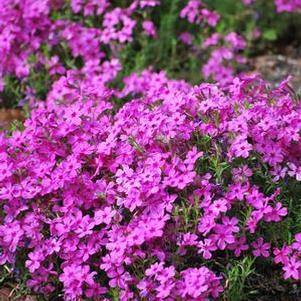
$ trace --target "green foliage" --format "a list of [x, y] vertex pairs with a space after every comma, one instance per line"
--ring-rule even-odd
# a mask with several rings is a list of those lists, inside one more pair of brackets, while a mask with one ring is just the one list
[[0, 287], [4, 284], [7, 279], [9, 279], [9, 276], [11, 273], [10, 269], [5, 265], [3, 266], [1, 266], [0, 269]]
[[115, 301], [119, 301], [119, 294], [118, 289], [111, 289], [110, 291], [110, 295], [112, 299], [110, 300]]
[[249, 277], [253, 274], [255, 270], [253, 267], [254, 262], [254, 258], [246, 257], [239, 261], [234, 261], [227, 266], [226, 277], [227, 278], [225, 292], [225, 300], [234, 301], [239, 301], [248, 300], [247, 298], [253, 293], [246, 289], [246, 283]]
[[[22, 276], [23, 277], [19, 278], [20, 273], [17, 276], [16, 271], [14, 271], [6, 265], [0, 267], [0, 288], [5, 287], [9, 288], [10, 290], [10, 295], [12, 298], [12, 300], [14, 300], [27, 295], [30, 293], [30, 289], [26, 286], [26, 282], [28, 278], [28, 271], [26, 271], [26, 269], [22, 270]], [[18, 282], [16, 285], [15, 281], [17, 277], [18, 278]]]

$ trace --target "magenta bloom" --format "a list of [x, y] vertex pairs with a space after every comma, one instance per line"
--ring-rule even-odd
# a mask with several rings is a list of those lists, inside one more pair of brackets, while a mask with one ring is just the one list
[[296, 280], [300, 279], [301, 277], [301, 268], [300, 270], [301, 265], [301, 261], [296, 259], [297, 258], [294, 257], [290, 258], [289, 262], [284, 265], [283, 269], [284, 273], [284, 277], [285, 279], [292, 278]]
[[240, 256], [242, 252], [248, 250], [250, 245], [246, 244], [246, 237], [244, 236], [242, 236], [234, 243], [228, 246], [228, 250], [229, 249], [233, 251], [234, 251], [235, 256], [238, 257]]
[[261, 237], [256, 240], [256, 241], [251, 244], [254, 249], [252, 252], [255, 257], [261, 257], [259, 256], [267, 257], [271, 254], [269, 253], [270, 247], [270, 243], [264, 243], [264, 241], [262, 237]]
[[156, 35], [156, 30], [155, 26], [153, 22], [149, 20], [145, 20], [144, 22], [143, 20], [142, 26], [145, 33], [147, 35], [151, 37], [155, 37]]

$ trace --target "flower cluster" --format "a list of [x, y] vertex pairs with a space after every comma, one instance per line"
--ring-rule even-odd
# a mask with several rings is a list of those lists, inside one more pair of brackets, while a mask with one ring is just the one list
[[[202, 72], [203, 76], [206, 80], [210, 78], [222, 84], [226, 84], [232, 81], [235, 76], [236, 70], [237, 70], [236, 65], [242, 64], [246, 64], [246, 58], [240, 53], [245, 49], [246, 45], [245, 39], [235, 32], [230, 32], [224, 36], [214, 31], [214, 32], [203, 41], [201, 49], [209, 51], [209, 57], [202, 67]], [[186, 18], [190, 23], [199, 24], [202, 22], [203, 27], [207, 25], [212, 28], [216, 27], [220, 18], [219, 14], [214, 11], [209, 11], [200, 0], [190, 0], [180, 13], [180, 18]], [[180, 37], [183, 43], [190, 45], [192, 44], [192, 38], [190, 34], [186, 32], [183, 32]]]
[[[52, 78], [46, 84], [52, 84], [58, 76], [65, 74], [66, 70], [76, 70], [86, 67], [97, 68], [106, 61], [122, 57], [121, 53], [127, 43], [137, 40], [141, 40], [140, 34], [149, 39], [160, 38], [155, 25], [158, 21], [151, 15], [154, 8], [160, 5], [160, 1], [154, 0], [136, 0], [128, 1], [126, 6], [119, 6], [107, 0], [74, 0], [70, 1], [58, 0], [45, 0], [41, 1], [33, 0], [4, 0], [0, 9], [0, 92], [4, 90], [7, 76], [16, 77], [25, 87], [24, 91], [38, 94], [26, 79], [33, 73], [43, 71]], [[202, 56], [203, 64], [201, 72], [204, 78], [227, 83], [233, 79], [237, 72], [237, 67], [247, 62], [242, 53], [246, 46], [245, 39], [238, 34], [227, 30], [222, 34], [217, 32], [216, 27], [223, 18], [216, 10], [209, 9], [207, 5], [200, 0], [190, 0], [183, 5], [176, 6], [176, 13], [184, 28], [191, 25], [197, 27], [190, 32], [179, 33], [180, 40], [194, 48], [200, 47], [202, 52], [206, 49], [208, 53]], [[277, 12], [300, 10], [300, 0], [292, 0], [288, 1], [276, 0]], [[193, 41], [193, 32], [199, 35], [201, 31], [204, 39], [201, 43]], [[51, 85], [46, 85], [46, 93]], [[246, 5], [253, 1], [244, 1]], [[140, 46], [144, 46], [143, 42]]]
[[204, 41], [203, 46], [205, 49], [209, 48], [214, 47], [207, 62], [202, 68], [203, 74], [206, 79], [211, 78], [220, 83], [221, 84], [226, 84], [232, 81], [235, 75], [235, 71], [234, 64], [246, 64], [246, 58], [239, 53], [246, 47], [246, 42], [241, 36], [234, 32], [231, 32], [224, 37], [217, 33], [215, 33]]
[[0, 78], [9, 72], [14, 74], [18, 77], [23, 77], [29, 75], [29, 66], [27, 62], [28, 57], [39, 48], [45, 39], [45, 34], [47, 34], [51, 24], [48, 15], [54, 4], [54, 1], [18, 1], [6, 0], [1, 3], [0, 16], [0, 53], [1, 57]]
[[[275, 5], [278, 13], [288, 12], [290, 13], [294, 12], [299, 11], [301, 10], [301, 4], [300, 0], [274, 0]], [[254, 3], [256, 1], [254, 0], [242, 0], [242, 2], [246, 5], [250, 5]]]
[[[24, 264], [30, 274], [27, 285], [35, 291], [47, 295], [62, 286], [66, 301], [82, 297], [105, 300], [118, 290], [120, 300], [138, 300], [142, 298], [149, 300], [200, 300], [218, 297], [222, 291], [223, 277], [210, 263], [210, 259], [226, 251], [237, 257], [247, 254], [256, 257], [268, 258], [274, 246], [275, 262], [284, 264], [285, 278], [299, 279], [298, 234], [292, 246], [281, 249], [265, 240], [262, 225], [281, 222], [287, 214], [287, 209], [281, 201], [279, 189], [267, 194], [256, 177], [263, 169], [268, 171], [275, 182], [292, 177], [300, 181], [298, 153], [301, 127], [300, 104], [295, 102], [286, 87], [287, 80], [274, 90], [269, 89], [264, 81], [256, 77], [238, 78], [226, 85], [203, 84], [193, 87], [183, 81], [169, 80], [163, 72], [155, 73], [150, 70], [125, 78], [123, 90], [109, 89], [105, 84], [115, 76], [119, 65], [113, 61], [108, 66], [103, 64], [98, 72], [69, 72], [55, 83], [45, 102], [37, 102], [22, 130], [14, 131], [11, 136], [0, 135], [1, 190], [0, 263], [15, 266], [21, 253], [26, 254]], [[114, 114], [114, 101], [131, 98], [126, 104]], [[225, 167], [225, 173], [216, 169], [220, 164]]]
[[291, 12], [300, 11], [301, 9], [301, 4], [300, 0], [291, 0], [287, 1], [283, 0], [275, 0], [275, 4], [277, 9], [277, 12], [281, 13], [282, 12]]
[[[80, 58], [84, 66], [92, 64], [96, 66], [104, 61], [116, 57], [116, 42], [122, 44], [132, 41], [135, 27], [136, 28], [140, 22], [147, 36], [155, 37], [155, 27], [151, 20], [143, 20], [136, 12], [157, 6], [159, 1], [149, 0], [151, 1], [134, 0], [128, 8], [111, 7], [109, 0], [74, 0], [70, 2], [62, 0], [45, 0], [41, 1], [33, 0], [6, 0], [1, 3], [0, 14], [0, 53], [1, 57], [0, 78], [0, 91], [4, 89], [4, 77], [11, 74], [22, 80], [28, 76], [31, 70], [40, 70], [43, 65], [51, 75], [57, 74], [64, 74], [65, 69], [77, 69], [75, 60]], [[86, 18], [91, 16], [96, 18], [102, 16], [102, 22], [94, 26], [85, 23]], [[64, 13], [68, 14], [69, 9], [80, 21], [75, 21], [64, 17]], [[113, 55], [105, 51], [108, 46]], [[66, 56], [69, 56], [69, 62], [66, 62]]]
[[208, 24], [209, 26], [214, 27], [216, 26], [220, 17], [218, 13], [214, 11], [211, 11], [204, 7], [203, 3], [199, 0], [189, 0], [187, 5], [181, 10], [180, 15], [181, 18], [185, 18], [191, 23], [199, 24], [202, 23]]
[[280, 264], [279, 263], [283, 265], [284, 279], [288, 279], [289, 278], [297, 280], [301, 280], [301, 260], [300, 256], [301, 252], [301, 235], [300, 233], [295, 235], [295, 242], [294, 242], [290, 245], [285, 245], [281, 247], [283, 248], [275, 248], [274, 253], [275, 256], [274, 261], [276, 264]]
[[[247, 62], [242, 53], [248, 42], [236, 32], [218, 33], [214, 31], [222, 17], [199, 0], [189, 0], [175, 13], [189, 26], [204, 27], [205, 32], [200, 49], [210, 55], [202, 70], [204, 77], [218, 82], [193, 86], [185, 81], [169, 79], [164, 71], [155, 72], [152, 68], [124, 77], [120, 86], [113, 84], [122, 68], [119, 53], [141, 31], [144, 39], [160, 38], [151, 11], [161, 3], [157, 0], [133, 0], [120, 7], [107, 0], [3, 0], [0, 9], [0, 90], [4, 89], [4, 77], [15, 76], [26, 86], [26, 98], [30, 99], [30, 117], [12, 132], [0, 132], [0, 263], [15, 271], [21, 266], [28, 273], [27, 286], [35, 292], [46, 296], [63, 293], [65, 301], [83, 299], [132, 301], [217, 300], [227, 285], [222, 268], [228, 260], [248, 256], [255, 261], [269, 259], [282, 266], [284, 279], [301, 280], [301, 234], [294, 232], [294, 241], [284, 242], [275, 232], [272, 239], [269, 234], [275, 225], [281, 227], [290, 212], [284, 197], [290, 182], [297, 186], [301, 179], [301, 105], [289, 87], [289, 77], [273, 89], [257, 75], [236, 75], [236, 65]], [[42, 69], [46, 72], [50, 83], [44, 101], [39, 100], [27, 81], [33, 71], [39, 74]], [[300, 9], [300, 1], [276, 1], [278, 12]], [[180, 39], [190, 47], [196, 49], [191, 32], [181, 32]], [[248, 6], [254, 1], [243, 1]]]

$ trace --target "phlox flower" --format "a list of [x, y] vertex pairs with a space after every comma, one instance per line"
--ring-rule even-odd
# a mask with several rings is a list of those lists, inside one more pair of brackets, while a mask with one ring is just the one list
[[235, 243], [229, 245], [228, 248], [229, 249], [233, 251], [236, 257], [239, 257], [243, 251], [245, 251], [249, 249], [249, 245], [247, 244], [246, 243], [246, 237], [244, 236], [242, 236], [238, 239], [237, 239]]
[[205, 239], [204, 241], [200, 241], [198, 244], [198, 253], [202, 254], [203, 258], [206, 259], [211, 259], [212, 257], [212, 252], [216, 250], [217, 250], [216, 244], [215, 244], [214, 240], [210, 239]]
[[291, 248], [287, 246], [283, 246], [281, 249], [275, 248], [273, 252], [274, 256], [275, 256], [274, 261], [276, 264], [281, 263], [287, 265], [289, 261], [289, 257], [288, 256], [291, 252]]
[[214, 229], [214, 234], [212, 234], [209, 238], [213, 240], [216, 244], [219, 249], [223, 250], [226, 248], [227, 244], [232, 244], [235, 242], [235, 238], [232, 231], [228, 228], [222, 225], [216, 225]]
[[270, 255], [269, 251], [270, 247], [270, 243], [264, 243], [264, 241], [262, 237], [259, 237], [256, 241], [251, 244], [251, 246], [255, 249], [252, 252], [255, 257], [261, 257], [259, 256], [268, 257]]
[[297, 257], [293, 257], [284, 265], [283, 269], [284, 273], [284, 279], [292, 278], [296, 280], [300, 279], [300, 273], [301, 261], [296, 258]]
[[153, 22], [149, 20], [145, 20], [144, 22], [143, 20], [142, 26], [145, 33], [147, 35], [151, 37], [155, 37], [157, 33], [156, 34], [156, 29], [154, 24]]
[[299, 233], [295, 235], [295, 241], [292, 245], [292, 247], [294, 250], [301, 251], [301, 233]]
[[292, 177], [294, 177], [298, 180], [296, 181], [301, 181], [301, 166], [298, 166], [298, 167], [294, 164], [292, 163], [290, 163], [288, 164], [289, 168], [288, 174]]

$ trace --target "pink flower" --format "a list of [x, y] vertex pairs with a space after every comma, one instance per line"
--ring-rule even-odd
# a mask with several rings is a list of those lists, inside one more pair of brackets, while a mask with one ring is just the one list
[[179, 37], [179, 38], [184, 44], [188, 45], [192, 45], [192, 35], [188, 32], [182, 32]]
[[287, 265], [289, 261], [289, 257], [288, 256], [291, 252], [291, 251], [290, 247], [286, 246], [283, 246], [281, 249], [275, 248], [273, 252], [273, 253], [275, 256], [274, 261], [276, 264], [281, 263], [285, 265]]
[[292, 245], [292, 248], [298, 251], [301, 251], [301, 233], [299, 233], [295, 235], [295, 241]]
[[212, 35], [203, 42], [203, 46], [204, 48], [208, 48], [208, 47], [217, 45], [221, 38], [222, 38], [220, 34], [218, 33], [213, 33]]
[[187, 20], [191, 23], [199, 23], [200, 21], [199, 14], [199, 10], [202, 5], [202, 2], [199, 0], [189, 0], [187, 5], [184, 7], [180, 13], [180, 17], [183, 18], [187, 18]]
[[275, 207], [273, 208], [271, 208], [270, 212], [265, 213], [264, 216], [264, 220], [268, 222], [275, 221], [273, 222], [277, 222], [281, 221], [282, 217], [287, 215], [288, 211], [287, 212], [287, 208], [282, 207], [282, 204], [279, 202], [277, 202]]
[[163, 272], [164, 267], [164, 263], [162, 262], [158, 263], [155, 263], [152, 265], [145, 271], [145, 275], [148, 276], [154, 276], [161, 272], [162, 270]]
[[238, 168], [234, 168], [232, 171], [233, 176], [235, 181], [246, 181], [247, 179], [248, 178], [252, 176], [252, 170], [246, 165], [244, 165]]
[[234, 154], [234, 156], [239, 157], [247, 158], [248, 157], [250, 152], [253, 148], [252, 145], [247, 142], [246, 137], [242, 136], [238, 136], [234, 141], [231, 147], [232, 150]]
[[229, 245], [228, 248], [228, 249], [233, 250], [236, 257], [239, 257], [243, 251], [248, 250], [250, 245], [246, 244], [246, 238], [245, 236], [241, 236], [235, 243]]
[[301, 261], [296, 259], [295, 257], [292, 257], [287, 264], [285, 264], [283, 268], [284, 274], [284, 279], [292, 278], [296, 280], [300, 279], [301, 277], [300, 273]]
[[256, 0], [242, 0], [242, 2], [246, 5], [250, 5]]
[[214, 229], [215, 233], [216, 234], [212, 234], [209, 238], [213, 240], [216, 244], [219, 249], [223, 250], [226, 248], [227, 244], [232, 244], [235, 242], [235, 238], [232, 231], [227, 227], [226, 227], [223, 225], [216, 225]]
[[218, 215], [223, 212], [223, 213], [227, 212], [228, 208], [228, 201], [225, 199], [221, 199], [214, 201], [210, 207], [209, 206], [210, 211], [211, 211], [216, 215]]
[[262, 237], [261, 237], [256, 240], [256, 241], [251, 244], [254, 249], [252, 252], [255, 257], [261, 257], [259, 256], [268, 257], [269, 255], [270, 243], [264, 243], [264, 241]]
[[156, 35], [156, 30], [155, 26], [153, 22], [149, 20], [145, 20], [144, 22], [143, 20], [142, 26], [145, 33], [147, 35], [151, 37], [155, 37]]
[[220, 18], [219, 14], [216, 12], [210, 11], [207, 9], [202, 9], [201, 11], [201, 15], [203, 19], [205, 19], [208, 24], [212, 27], [215, 27], [217, 24]]
[[40, 267], [41, 263], [42, 259], [43, 261], [43, 256], [40, 255], [43, 255], [37, 252], [33, 252], [35, 253], [30, 253], [28, 254], [29, 260], [26, 260], [25, 264], [26, 266], [29, 270], [32, 273]]
[[299, 0], [275, 0], [276, 8], [277, 8], [277, 12], [292, 12], [297, 11], [301, 9], [301, 2], [300, 4]]
[[202, 254], [203, 258], [206, 259], [210, 259], [212, 256], [212, 251], [218, 250], [217, 249], [216, 245], [212, 239], [205, 239], [204, 242], [200, 241], [198, 245], [198, 253]]
[[112, 210], [112, 208], [110, 207], [105, 207], [104, 209], [98, 210], [95, 213], [95, 218], [94, 216], [95, 224], [98, 225], [102, 223], [108, 225], [111, 223], [112, 219], [115, 215], [117, 213], [116, 210]]
[[289, 163], [288, 165], [290, 170], [288, 172], [289, 175], [293, 177], [296, 177], [297, 181], [301, 181], [301, 166], [298, 166], [298, 167], [294, 164], [293, 163]]

